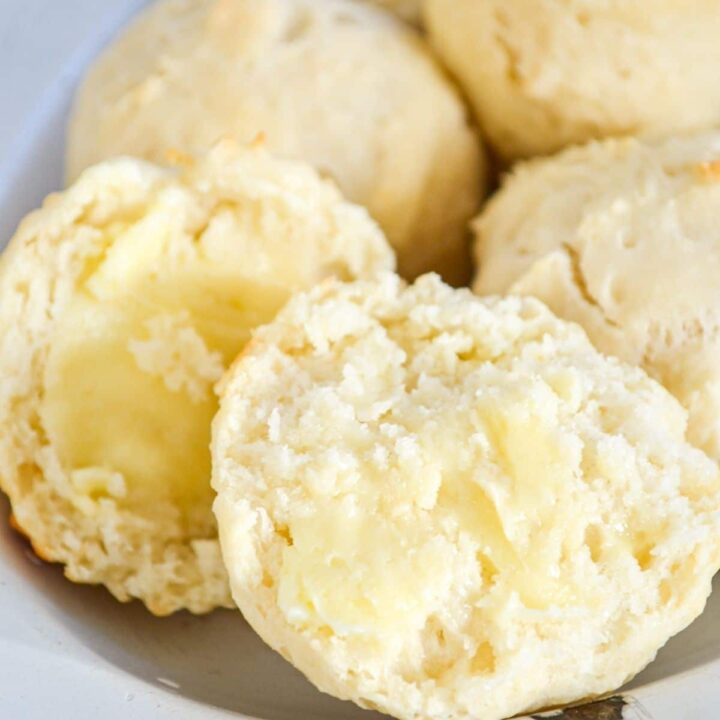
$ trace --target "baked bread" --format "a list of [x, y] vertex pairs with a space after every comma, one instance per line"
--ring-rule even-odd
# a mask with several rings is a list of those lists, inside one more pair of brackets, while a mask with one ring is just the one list
[[346, 279], [369, 275], [393, 265], [391, 249], [365, 211], [343, 201], [336, 189], [308, 167], [275, 160], [262, 151], [222, 145], [202, 161], [176, 172], [131, 159], [116, 159], [87, 170], [65, 193], [50, 196], [42, 208], [25, 218], [0, 261], [0, 486], [10, 497], [15, 520], [41, 557], [62, 563], [71, 581], [105, 584], [120, 601], [140, 597], [154, 614], [163, 615], [183, 607], [198, 613], [232, 604], [211, 509], [209, 426], [218, 404], [212, 388], [257, 324], [270, 319], [291, 293], [333, 274]]
[[312, 163], [322, 172], [333, 177], [348, 198], [367, 207], [398, 253], [400, 271], [410, 277], [433, 268], [455, 283], [468, 283], [471, 277], [468, 222], [479, 208], [484, 182], [484, 160], [479, 140], [468, 125], [464, 105], [415, 30], [368, 3], [350, 0], [162, 0], [143, 12], [95, 62], [78, 93], [70, 125], [67, 159], [68, 176], [73, 179], [86, 166], [122, 153], [162, 163], [168, 150], [201, 153], [223, 136], [249, 143], [261, 132], [270, 151]]
[[516, 169], [476, 223], [478, 272], [474, 287], [481, 294], [510, 292], [536, 295], [560, 316], [580, 323], [600, 350], [641, 366], [670, 390], [689, 411], [689, 439], [720, 461], [720, 227], [716, 221], [720, 210], [720, 133], [716, 132], [649, 144], [632, 139], [590, 144], [545, 161], [535, 161]]
[[323, 691], [402, 718], [497, 720], [523, 711], [574, 701], [616, 688], [647, 664], [666, 640], [701, 613], [720, 559], [720, 472], [715, 463], [684, 440], [686, 413], [670, 394], [642, 371], [599, 354], [578, 326], [558, 319], [534, 298], [481, 299], [426, 275], [408, 289], [391, 275], [375, 282], [327, 283], [292, 299], [271, 324], [260, 329], [222, 382], [220, 410], [212, 425], [213, 486], [222, 549], [235, 601], [256, 631]]
[[716, 0], [646, 0], [637, 3], [624, 0], [427, 0], [424, 10], [426, 26], [434, 46], [464, 88], [488, 140], [506, 160], [553, 153], [570, 144], [616, 135], [662, 135], [713, 128], [720, 124], [720, 89], [716, 69], [720, 64], [720, 14]]

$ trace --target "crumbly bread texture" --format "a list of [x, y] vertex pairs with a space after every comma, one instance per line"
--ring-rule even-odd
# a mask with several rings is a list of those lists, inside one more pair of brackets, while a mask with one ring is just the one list
[[220, 410], [213, 423], [213, 480], [222, 549], [236, 603], [260, 635], [326, 692], [405, 718], [497, 720], [526, 710], [568, 702], [614, 689], [645, 666], [665, 642], [701, 612], [720, 558], [720, 482], [718, 466], [684, 439], [686, 413], [672, 396], [641, 370], [601, 356], [578, 326], [558, 319], [532, 298], [481, 299], [426, 275], [408, 289], [392, 275], [375, 282], [327, 283], [293, 299], [270, 325], [260, 328], [223, 382]]
[[218, 404], [212, 387], [245, 343], [253, 326], [271, 318], [292, 292], [334, 274], [347, 280], [393, 267], [392, 251], [365, 210], [344, 202], [334, 186], [303, 165], [274, 160], [261, 151], [221, 145], [205, 159], [178, 172], [123, 158], [91, 168], [66, 192], [48, 197], [43, 207], [25, 218], [0, 263], [0, 483], [11, 499], [15, 522], [29, 537], [40, 557], [65, 564], [66, 575], [75, 582], [104, 583], [119, 600], [140, 599], [159, 616], [183, 607], [197, 613], [232, 604], [218, 545], [210, 484], [210, 423]]
[[720, 14], [716, 0], [646, 0], [640, 3], [623, 0], [427, 0], [424, 10], [426, 24], [433, 44], [465, 89], [487, 138], [506, 160], [554, 152], [568, 145], [608, 136], [645, 134], [657, 136], [716, 127], [720, 122], [720, 86], [715, 69], [720, 65]]
[[641, 366], [670, 390], [689, 411], [689, 438], [720, 461], [720, 224], [720, 132], [648, 144], [633, 140], [610, 140], [567, 151], [556, 158], [529, 163], [516, 169], [476, 223], [478, 272], [474, 287], [481, 294], [510, 292], [536, 295], [560, 316], [580, 323], [600, 350]]
[[479, 140], [468, 124], [465, 107], [417, 32], [391, 15], [367, 3], [351, 0], [160, 0], [145, 12], [108, 48], [91, 69], [77, 97], [70, 128], [67, 166], [70, 179], [91, 163], [123, 153], [162, 163], [169, 148], [192, 153], [202, 152], [220, 138], [231, 137], [246, 143], [262, 132], [271, 151], [308, 162], [334, 178], [348, 198], [367, 207], [398, 253], [400, 271], [409, 277], [434, 269], [454, 283], [468, 283], [471, 276], [468, 222], [477, 211], [483, 194], [485, 163]]

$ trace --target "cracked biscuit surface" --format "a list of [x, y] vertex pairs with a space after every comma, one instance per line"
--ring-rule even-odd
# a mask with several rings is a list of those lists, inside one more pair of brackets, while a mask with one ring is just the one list
[[223, 381], [220, 410], [213, 423], [213, 485], [222, 549], [236, 603], [259, 634], [322, 690], [402, 718], [494, 720], [603, 693], [617, 687], [648, 663], [665, 641], [701, 612], [720, 558], [720, 482], [718, 466], [684, 439], [686, 413], [676, 400], [644, 372], [600, 355], [577, 325], [560, 320], [532, 298], [481, 299], [426, 275], [408, 288], [390, 274], [376, 282], [328, 283], [293, 299], [270, 324], [260, 329]]
[[706, 133], [647, 145], [637, 140], [606, 141], [568, 150], [557, 157], [528, 163], [515, 169], [475, 224], [478, 271], [473, 288], [481, 294], [512, 292], [538, 296], [562, 317], [579, 322], [599, 349], [645, 368], [680, 400], [689, 411], [689, 439], [720, 460], [720, 270], [720, 133]]
[[71, 179], [88, 165], [123, 153], [163, 163], [168, 149], [198, 154], [225, 136], [247, 143], [262, 133], [271, 152], [309, 162], [336, 181], [347, 198], [368, 208], [397, 252], [400, 273], [411, 277], [433, 269], [453, 283], [467, 283], [471, 276], [468, 223], [479, 208], [484, 186], [485, 162], [480, 140], [469, 124], [464, 103], [417, 32], [388, 13], [360, 0], [160, 0], [145, 11], [108, 47], [91, 68], [76, 98], [68, 136], [67, 169]]
[[275, 160], [261, 150], [242, 150], [224, 143], [203, 160], [178, 172], [127, 158], [89, 168], [69, 190], [48, 198], [41, 209], [26, 217], [0, 261], [0, 487], [10, 496], [15, 522], [43, 558], [64, 564], [66, 576], [77, 582], [102, 583], [120, 600], [139, 598], [159, 616], [184, 607], [196, 613], [232, 604], [211, 508], [209, 439], [211, 420], [218, 406], [213, 387], [257, 324], [270, 319], [292, 292], [334, 274], [349, 279], [393, 267], [392, 252], [366, 211], [343, 201], [334, 186], [303, 165]]
[[425, 0], [424, 18], [432, 44], [466, 92], [488, 140], [505, 160], [553, 153], [569, 145], [603, 137], [648, 134], [655, 137], [716, 127], [720, 121], [720, 85], [716, 79], [720, 56], [720, 15], [716, 0], [646, 0], [638, 2], [623, 0]]

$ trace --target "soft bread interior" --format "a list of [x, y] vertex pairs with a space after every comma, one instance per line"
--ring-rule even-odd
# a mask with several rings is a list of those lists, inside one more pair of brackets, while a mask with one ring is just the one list
[[90, 258], [84, 277], [56, 325], [47, 360], [41, 416], [49, 438], [77, 492], [76, 505], [82, 512], [92, 512], [98, 496], [112, 496], [117, 503], [149, 517], [166, 512], [166, 501], [181, 514], [181, 523], [191, 535], [212, 533], [209, 442], [211, 421], [218, 404], [212, 387], [247, 340], [253, 327], [270, 319], [288, 296], [287, 288], [242, 279], [244, 272], [233, 257], [233, 237], [226, 234], [210, 253], [201, 238], [190, 238], [179, 254], [162, 217], [168, 210], [159, 205], [143, 219], [141, 228], [134, 224], [114, 229], [111, 245], [103, 258]]

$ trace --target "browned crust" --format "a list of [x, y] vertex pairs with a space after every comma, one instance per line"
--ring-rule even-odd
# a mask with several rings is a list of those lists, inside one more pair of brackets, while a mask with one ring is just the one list
[[716, 182], [720, 181], [720, 159], [716, 160], [703, 162], [696, 165], [694, 169], [700, 180], [707, 182]]
[[219, 398], [224, 392], [230, 377], [237, 369], [245, 357], [253, 353], [261, 344], [259, 340], [254, 336], [253, 335], [243, 347], [230, 364], [219, 381], [215, 384], [214, 391]]
[[10, 527], [28, 541], [33, 552], [42, 561], [50, 563], [55, 561], [50, 550], [46, 549], [36, 541], [26, 529], [22, 526], [13, 512], [10, 512], [8, 520]]

